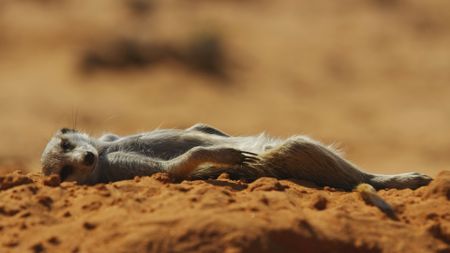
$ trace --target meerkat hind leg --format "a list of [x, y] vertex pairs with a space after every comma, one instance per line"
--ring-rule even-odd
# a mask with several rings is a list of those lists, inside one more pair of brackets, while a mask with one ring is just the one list
[[261, 166], [263, 170], [274, 175], [279, 178], [295, 178], [310, 181], [320, 186], [329, 186], [339, 188], [346, 190], [351, 190], [359, 184], [367, 181], [370, 176], [357, 168], [357, 167], [338, 155], [335, 151], [315, 141], [303, 136], [296, 136], [290, 138], [282, 144], [269, 150], [261, 155]]
[[277, 168], [274, 172], [279, 177], [291, 177], [311, 181], [320, 186], [330, 186], [347, 190], [351, 190], [361, 183], [367, 183], [371, 185], [376, 189], [389, 188], [409, 188], [414, 189], [427, 184], [431, 181], [431, 177], [418, 173], [408, 173], [393, 175], [380, 175], [367, 173], [343, 158], [336, 152], [330, 148], [324, 146], [318, 142], [302, 136], [297, 136], [289, 139], [283, 144], [268, 151], [261, 156], [266, 166]]

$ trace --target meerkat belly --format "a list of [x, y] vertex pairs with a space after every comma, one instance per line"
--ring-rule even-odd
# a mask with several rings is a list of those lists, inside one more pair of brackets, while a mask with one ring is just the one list
[[264, 134], [255, 136], [239, 137], [227, 137], [215, 135], [199, 133], [167, 132], [158, 131], [145, 134], [137, 135], [123, 138], [111, 145], [108, 152], [120, 151], [141, 154], [146, 156], [163, 160], [169, 160], [177, 157], [187, 152], [195, 147], [204, 146], [230, 147], [236, 149], [260, 154], [280, 144], [281, 140], [271, 138]]
[[147, 136], [139, 136], [132, 138], [125, 139], [117, 143], [112, 147], [110, 151], [118, 151], [127, 152], [145, 155], [146, 156], [163, 160], [169, 160], [179, 156], [185, 153], [191, 149], [195, 147], [202, 146], [209, 146], [213, 145], [213, 142], [206, 140], [202, 138], [191, 138], [188, 136], [168, 136], [163, 138], [159, 137]]

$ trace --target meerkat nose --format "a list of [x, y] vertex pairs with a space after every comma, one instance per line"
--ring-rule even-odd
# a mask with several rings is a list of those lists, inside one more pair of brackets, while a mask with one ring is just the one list
[[96, 157], [95, 156], [92, 152], [86, 152], [85, 156], [84, 157], [84, 161], [83, 159], [84, 164], [90, 166], [88, 165], [92, 165], [95, 161]]

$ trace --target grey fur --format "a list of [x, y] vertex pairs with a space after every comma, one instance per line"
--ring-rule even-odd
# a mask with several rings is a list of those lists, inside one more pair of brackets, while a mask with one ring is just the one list
[[[221, 172], [228, 172], [232, 177], [253, 180], [260, 177], [267, 176], [283, 179], [293, 178], [311, 181], [320, 186], [329, 186], [349, 190], [361, 183], [368, 183], [377, 188], [416, 188], [430, 183], [431, 177], [417, 173], [407, 173], [395, 175], [378, 175], [364, 172], [340, 156], [335, 150], [305, 136], [294, 136], [285, 140], [272, 138], [264, 134], [244, 137], [234, 137], [205, 124], [197, 124], [187, 129], [158, 129], [150, 132], [121, 137], [113, 134], [108, 134], [96, 139], [75, 130], [62, 129], [55, 134], [46, 147], [41, 158], [44, 174], [58, 173], [66, 180], [76, 181], [82, 184], [91, 184], [129, 179], [138, 176], [152, 175], [157, 172], [167, 172], [175, 179], [204, 179], [218, 176]], [[94, 162], [90, 163], [94, 154]]]

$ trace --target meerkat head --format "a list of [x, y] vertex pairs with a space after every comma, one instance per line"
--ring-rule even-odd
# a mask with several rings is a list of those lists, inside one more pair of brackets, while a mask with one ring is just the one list
[[97, 165], [98, 159], [98, 151], [93, 145], [89, 136], [76, 130], [67, 128], [62, 128], [53, 136], [45, 148], [41, 158], [42, 170], [45, 175], [56, 174], [60, 176], [61, 181], [75, 181], [79, 183], [85, 183], [93, 173]]

